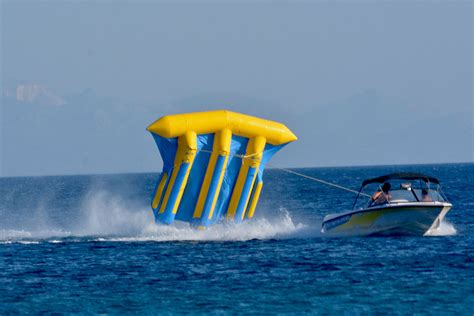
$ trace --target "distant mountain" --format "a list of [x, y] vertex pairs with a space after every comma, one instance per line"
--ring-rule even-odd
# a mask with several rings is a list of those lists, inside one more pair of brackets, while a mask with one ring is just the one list
[[115, 173], [119, 172], [159, 170], [160, 164], [152, 137], [146, 130], [146, 126], [159, 117], [165, 111], [156, 106], [144, 106], [98, 95], [92, 90], [84, 90], [77, 93], [60, 96], [40, 84], [17, 84], [8, 89], [3, 89], [1, 95], [0, 128], [3, 144], [0, 144], [1, 157], [0, 176], [68, 174], [75, 173]]
[[2, 88], [2, 98], [6, 98], [8, 100], [14, 100], [21, 103], [36, 103], [40, 105], [47, 106], [54, 106], [56, 107], [64, 105], [66, 103], [64, 99], [46, 87], [40, 84], [36, 83], [24, 83], [20, 84], [16, 84], [12, 86]]
[[3, 90], [0, 114], [1, 151], [0, 176], [82, 173], [93, 173], [161, 170], [161, 163], [152, 138], [145, 128], [156, 119], [167, 114], [218, 109], [224, 108], [285, 123], [299, 137], [298, 141], [290, 145], [272, 160], [274, 166], [369, 165], [374, 164], [472, 161], [472, 110], [461, 112], [420, 109], [424, 104], [413, 104], [400, 98], [389, 97], [375, 91], [363, 91], [354, 95], [344, 96], [330, 103], [318, 104], [316, 95], [314, 103], [303, 106], [293, 106], [233, 93], [193, 95], [166, 102], [126, 101], [112, 97], [102, 96], [91, 88], [61, 97], [41, 84], [28, 84], [20, 83]]

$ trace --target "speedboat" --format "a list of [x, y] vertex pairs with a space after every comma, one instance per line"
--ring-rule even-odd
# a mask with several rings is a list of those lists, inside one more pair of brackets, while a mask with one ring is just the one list
[[[322, 225], [322, 233], [334, 235], [364, 236], [369, 235], [416, 235], [423, 236], [438, 228], [444, 218], [452, 206], [442, 191], [439, 180], [433, 177], [418, 173], [394, 173], [375, 178], [363, 180], [351, 210], [336, 214], [327, 215], [324, 219]], [[365, 192], [369, 187], [379, 186], [374, 195], [370, 195]]]

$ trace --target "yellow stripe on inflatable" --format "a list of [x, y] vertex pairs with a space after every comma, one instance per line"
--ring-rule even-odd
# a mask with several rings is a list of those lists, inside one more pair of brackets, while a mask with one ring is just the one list
[[[242, 165], [239, 171], [239, 173], [232, 195], [227, 212], [226, 218], [229, 219], [234, 218], [241, 198], [245, 198], [246, 200], [244, 210], [241, 214], [244, 214], [248, 201], [249, 195], [245, 197], [241, 197], [247, 175], [250, 167], [258, 169], [262, 158], [262, 154], [265, 147], [266, 142], [265, 138], [261, 136], [257, 136], [249, 140], [246, 151], [246, 157], [242, 159]], [[255, 180], [255, 175], [252, 182], [252, 187]]]
[[[245, 211], [247, 208], [251, 194], [251, 191], [253, 190], [250, 190], [246, 198], [246, 199], [245, 203], [243, 207], [243, 211], [241, 215], [241, 220], [243, 220], [245, 216]], [[252, 179], [251, 185], [250, 188], [253, 188], [257, 174], [258, 174], [258, 168], [256, 168], [256, 171]]]
[[216, 193], [215, 193], [210, 211], [208, 218], [209, 220], [212, 219], [215, 207], [219, 194], [222, 184], [225, 172], [227, 167], [228, 157], [227, 155], [224, 162], [224, 165], [221, 171], [218, 184], [216, 189]]
[[260, 195], [263, 186], [263, 182], [258, 182], [256, 186], [254, 194], [249, 208], [247, 214], [247, 218], [252, 218], [254, 214]]
[[184, 148], [184, 152], [183, 159], [182, 163], [188, 163], [189, 165], [180, 188], [179, 187], [179, 192], [176, 200], [172, 210], [172, 214], [176, 214], [189, 177], [197, 150], [197, 134], [193, 131], [187, 131], [184, 136], [178, 138], [178, 149], [180, 146]]
[[[171, 177], [163, 198], [163, 202], [162, 202], [160, 207], [159, 214], [165, 213], [164, 212], [165, 208], [168, 202], [168, 200], [175, 182], [177, 175], [179, 171], [179, 166], [178, 164], [177, 166], [175, 162], [175, 167], [174, 166], [173, 170], [171, 174]], [[179, 159], [178, 158], [178, 152], [176, 158], [175, 160]]]
[[176, 211], [182, 196], [182, 191], [186, 185], [187, 181], [197, 149], [196, 133], [192, 131], [187, 131], [186, 133], [178, 138], [178, 146], [174, 163], [174, 165], [169, 184], [168, 185], [159, 212], [159, 214], [163, 213], [167, 205], [170, 195], [175, 183], [176, 178], [183, 163], [190, 163], [189, 167], [186, 174], [179, 193], [174, 206], [173, 207], [173, 214]]
[[219, 194], [224, 174], [226, 169], [232, 137], [231, 130], [225, 129], [216, 133], [214, 138], [213, 149], [201, 189], [193, 216], [193, 218], [201, 218], [205, 203], [209, 194], [209, 190], [215, 169], [216, 163], [219, 156], [225, 157], [224, 164], [220, 172], [217, 187], [214, 193], [211, 209], [209, 215], [210, 220], [212, 217], [216, 201]]
[[264, 137], [269, 144], [276, 145], [280, 145], [297, 140], [297, 137], [283, 124], [242, 114], [224, 110], [219, 111], [199, 112], [165, 116], [148, 126], [147, 130], [160, 136], [167, 138], [172, 138], [181, 136], [191, 130], [198, 134], [206, 134], [213, 133], [220, 130], [229, 129], [232, 134], [249, 138], [254, 138], [260, 136]]
[[162, 195], [167, 178], [167, 174], [165, 171], [158, 186], [152, 203], [152, 208], [155, 209], [158, 207], [159, 202]]
[[208, 194], [210, 185], [214, 171], [215, 167], [217, 161], [218, 153], [213, 151], [211, 155], [204, 179], [198, 199], [195, 210], [193, 214], [193, 218], [201, 218], [204, 207], [205, 202]]
[[241, 196], [246, 177], [248, 172], [249, 166], [246, 164], [242, 164], [242, 166], [239, 172], [239, 173], [236, 184], [235, 185], [229, 205], [226, 217], [228, 219], [233, 219], [235, 216], [239, 201], [240, 201]]

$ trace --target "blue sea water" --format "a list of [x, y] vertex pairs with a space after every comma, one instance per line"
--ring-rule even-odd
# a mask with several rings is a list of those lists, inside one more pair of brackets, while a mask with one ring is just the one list
[[203, 231], [193, 229], [184, 223], [168, 226], [155, 225], [149, 204], [158, 173], [78, 176], [0, 178], [0, 314], [56, 312], [75, 313], [291, 313], [352, 314], [382, 313], [399, 314], [455, 314], [472, 315], [474, 311], [474, 200], [474, 164], [431, 165], [295, 169], [299, 172], [357, 189], [363, 179], [397, 171], [414, 171], [423, 172], [439, 178], [446, 194], [454, 206], [435, 237], [323, 237], [320, 232], [322, 218], [327, 214], [351, 208], [354, 195], [274, 169], [266, 170], [264, 177], [264, 188], [255, 218], [241, 225], [217, 225]]

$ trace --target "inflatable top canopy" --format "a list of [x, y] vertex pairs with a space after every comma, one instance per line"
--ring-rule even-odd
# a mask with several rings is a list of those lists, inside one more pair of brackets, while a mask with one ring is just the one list
[[283, 124], [229, 111], [221, 110], [164, 116], [146, 128], [153, 136], [163, 160], [163, 169], [152, 198], [152, 206], [156, 221], [166, 224], [172, 223], [175, 219], [188, 222], [197, 227], [205, 227], [222, 219], [240, 222], [247, 218], [252, 218], [263, 186], [262, 176], [265, 165], [274, 154], [285, 145], [296, 140], [296, 136]]

